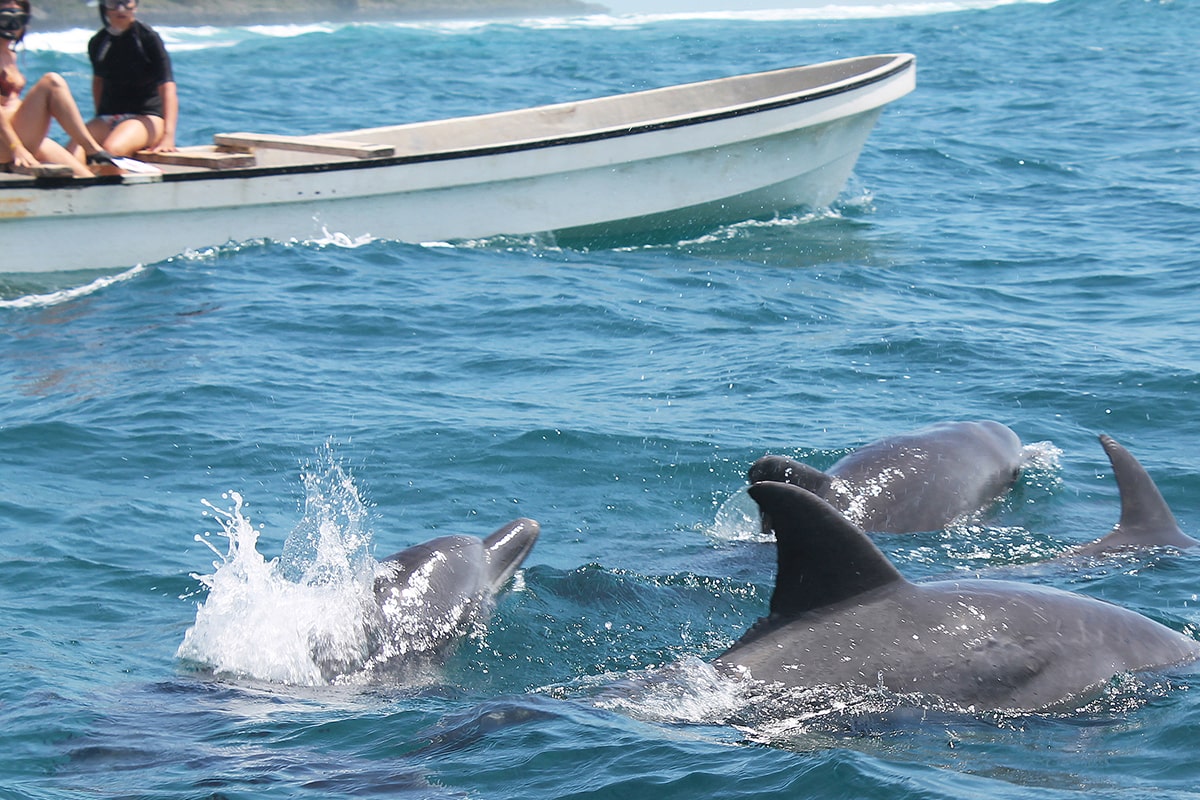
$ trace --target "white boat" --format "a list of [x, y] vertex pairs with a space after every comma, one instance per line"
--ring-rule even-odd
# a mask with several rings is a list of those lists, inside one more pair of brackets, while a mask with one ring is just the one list
[[915, 58], [910, 53], [866, 56], [520, 110], [319, 135], [217, 134], [212, 145], [181, 148], [180, 153], [141, 156], [158, 170], [88, 179], [0, 174], [0, 273], [120, 269], [154, 262], [192, 250], [251, 240], [305, 240], [335, 234], [413, 242], [449, 242], [505, 235], [552, 234], [559, 243], [628, 242], [685, 228], [705, 229], [794, 209], [829, 205], [841, 191], [883, 107], [915, 88]]

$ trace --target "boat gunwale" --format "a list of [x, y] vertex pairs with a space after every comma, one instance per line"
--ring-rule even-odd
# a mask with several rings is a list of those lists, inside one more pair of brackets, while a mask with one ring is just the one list
[[[889, 79], [915, 67], [916, 58], [911, 52], [852, 57], [841, 61], [891, 57], [891, 62], [859, 75], [811, 88], [718, 109], [657, 119], [624, 127], [612, 127], [534, 139], [432, 152], [340, 161], [319, 161], [271, 166], [251, 166], [217, 170], [163, 172], [155, 182], [207, 181], [371, 169], [482, 157], [580, 144], [706, 124], [799, 105], [852, 92]], [[0, 189], [33, 188], [48, 190], [125, 184], [123, 175], [87, 178], [30, 179], [0, 183]], [[810, 67], [826, 67], [838, 62], [832, 61], [726, 77], [562, 103], [496, 112], [500, 114], [550, 108], [555, 106], [600, 101], [739, 78]], [[317, 141], [323, 136], [343, 136], [376, 129], [310, 134]], [[429, 120], [396, 126], [436, 123], [444, 120]]]

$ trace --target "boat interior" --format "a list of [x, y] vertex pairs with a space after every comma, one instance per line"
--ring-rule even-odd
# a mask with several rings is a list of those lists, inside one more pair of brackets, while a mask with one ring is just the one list
[[[727, 114], [745, 113], [759, 107], [803, 101], [806, 97], [837, 94], [898, 70], [915, 60], [908, 53], [859, 57], [584, 100], [471, 116], [333, 133], [296, 136], [244, 133], [215, 134], [213, 144], [180, 147], [176, 153], [139, 152], [135, 159], [151, 165], [148, 173], [189, 173], [262, 167], [272, 168], [400, 157], [416, 159], [512, 148], [533, 143], [626, 133], [640, 128], [681, 124]], [[45, 178], [70, 177], [69, 167], [44, 165], [32, 174]], [[0, 187], [6, 178], [28, 180], [25, 175], [0, 174]], [[152, 180], [152, 175], [126, 176]]]

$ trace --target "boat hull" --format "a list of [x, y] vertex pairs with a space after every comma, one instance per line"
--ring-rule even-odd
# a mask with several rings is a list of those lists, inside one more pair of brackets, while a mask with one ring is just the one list
[[[912, 57], [888, 56], [887, 73], [844, 91], [815, 92], [802, 102], [778, 102], [660, 121], [641, 121], [622, 130], [581, 131], [495, 147], [467, 147], [458, 151], [357, 162], [313, 162], [220, 171], [169, 172], [155, 180], [67, 181], [57, 185], [0, 186], [0, 226], [6, 273], [124, 268], [231, 242], [312, 239], [337, 234], [412, 242], [450, 242], [491, 237], [551, 234], [563, 242], [616, 241], [665, 236], [678, 229], [701, 230], [796, 208], [827, 206], [839, 194], [884, 106], [912, 89], [915, 82]], [[337, 135], [367, 141], [402, 132], [412, 141], [420, 124]], [[538, 111], [542, 117], [563, 116], [566, 105], [477, 117], [496, 122]], [[596, 116], [607, 102], [627, 102], [648, 92], [570, 104]], [[136, 235], [112, 237], [113, 222], [136, 219]]]

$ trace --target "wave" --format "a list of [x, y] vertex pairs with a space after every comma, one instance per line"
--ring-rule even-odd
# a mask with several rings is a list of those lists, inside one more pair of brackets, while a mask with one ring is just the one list
[[[800, 0], [756, 3], [760, 8], [720, 9], [721, 5], [734, 5], [736, 0], [686, 0], [689, 10], [650, 10], [624, 11], [578, 16], [555, 16], [495, 19], [423, 20], [384, 22], [303, 23], [289, 24], [187, 27], [155, 26], [172, 53], [232, 47], [250, 40], [295, 38], [312, 34], [331, 34], [349, 28], [397, 28], [421, 30], [444, 34], [475, 34], [492, 27], [539, 30], [586, 29], [617, 29], [687, 21], [781, 22], [898, 18], [940, 14], [1024, 4], [1043, 5], [1058, 2], [1054, 0], [899, 0], [895, 2], [879, 2], [875, 0], [848, 0], [820, 5]], [[24, 45], [29, 51], [83, 54], [94, 29], [77, 28], [62, 31], [32, 32], [25, 38]]]
[[[294, 38], [317, 33], [334, 33], [350, 24], [314, 23], [312, 24], [245, 26], [204, 26], [192, 27], [154, 26], [168, 48], [173, 53], [234, 47], [244, 42], [260, 39], [281, 39]], [[75, 28], [66, 30], [43, 32], [30, 32], [23, 41], [24, 48], [32, 52], [59, 53], [81, 55], [86, 54], [88, 40], [97, 32], [92, 28]]]
[[[9, 298], [3, 296], [8, 293], [5, 282], [0, 281], [0, 309], [9, 308], [15, 309], [42, 308], [53, 306], [72, 301], [98, 292], [112, 285], [132, 278], [144, 272], [146, 268], [142, 265], [137, 265], [119, 274], [101, 276], [84, 285], [67, 288], [56, 288], [44, 287], [40, 289], [26, 289], [14, 292], [20, 296]], [[58, 273], [57, 277], [69, 280], [75, 273]], [[13, 277], [19, 278], [24, 277], [19, 274]], [[30, 276], [35, 280], [39, 276]]]
[[[844, 0], [844, 2], [823, 4], [778, 1], [755, 3], [756, 8], [728, 9], [721, 7], [735, 4], [730, 0], [684, 0], [691, 7], [687, 10], [663, 11], [644, 11], [585, 17], [573, 21], [584, 24], [623, 26], [669, 21], [694, 20], [768, 22], [790, 21], [875, 19], [911, 17], [974, 10], [984, 10], [1001, 6], [1021, 4], [1051, 4], [1058, 0], [943, 0], [883, 2], [872, 0]], [[704, 5], [712, 6], [707, 9], [696, 8]]]

